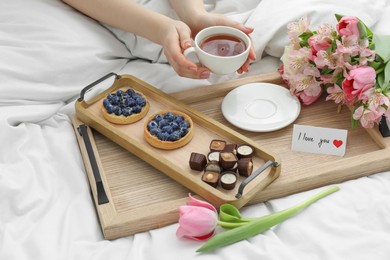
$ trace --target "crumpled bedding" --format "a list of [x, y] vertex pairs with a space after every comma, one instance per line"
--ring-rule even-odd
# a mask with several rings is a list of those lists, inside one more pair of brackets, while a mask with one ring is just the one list
[[[82, 88], [111, 71], [121, 74], [126, 73], [132, 74], [168, 93], [219, 82], [226, 80], [276, 70], [284, 47], [287, 43], [286, 24], [306, 14], [311, 18], [313, 27], [322, 22], [334, 23], [333, 13], [358, 16], [377, 33], [389, 34], [390, 0], [326, 1], [298, 0], [294, 1], [270, 0], [230, 1], [212, 0], [204, 1], [209, 12], [220, 12], [255, 28], [252, 37], [258, 59], [252, 66], [249, 74], [239, 75], [213, 76], [208, 80], [194, 80], [179, 77], [164, 60], [158, 46], [144, 40], [130, 41], [125, 37], [136, 37], [130, 34], [117, 31], [81, 14], [59, 0], [14, 0], [0, 2], [0, 240], [0, 260], [47, 259], [264, 259], [373, 259], [377, 260], [388, 259], [390, 254], [390, 172], [384, 172], [338, 184], [340, 191], [314, 204], [300, 214], [264, 233], [211, 253], [198, 255], [194, 251], [200, 246], [199, 242], [176, 239], [175, 234], [177, 224], [111, 241], [104, 240], [90, 194], [89, 186], [70, 118], [74, 112], [74, 102]], [[249, 217], [256, 217], [283, 209], [302, 201], [325, 187], [242, 208], [242, 215]], [[175, 16], [166, 1], [147, 0], [138, 2], [168, 15]]]

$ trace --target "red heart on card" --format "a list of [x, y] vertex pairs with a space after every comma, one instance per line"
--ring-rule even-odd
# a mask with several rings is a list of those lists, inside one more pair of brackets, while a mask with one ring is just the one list
[[336, 145], [336, 148], [339, 148], [343, 143], [343, 141], [341, 140], [334, 140], [333, 143], [335, 147]]

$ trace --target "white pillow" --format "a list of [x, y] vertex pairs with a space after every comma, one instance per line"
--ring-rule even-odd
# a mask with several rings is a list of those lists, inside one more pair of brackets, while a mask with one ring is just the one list
[[336, 24], [335, 13], [352, 16], [356, 16], [365, 22], [366, 26], [373, 26], [384, 13], [384, 8], [386, 5], [386, 0], [378, 0], [374, 1], [368, 0], [330, 0], [326, 1], [318, 0], [295, 0], [291, 1], [281, 0], [262, 0], [246, 23], [246, 25], [254, 27], [255, 31], [251, 35], [253, 39], [257, 57], [267, 54], [277, 57], [281, 57], [285, 45], [289, 44], [287, 34], [287, 24], [296, 21], [300, 18], [305, 15], [311, 20], [310, 28], [317, 29], [318, 25], [323, 23]]
[[110, 32], [99, 23], [73, 9], [61, 1], [55, 0], [14, 0], [0, 2], [0, 51], [1, 55], [0, 68], [0, 104], [4, 104], [44, 102], [65, 102], [79, 94], [80, 89], [109, 72], [120, 70], [128, 61], [129, 53], [125, 46]]

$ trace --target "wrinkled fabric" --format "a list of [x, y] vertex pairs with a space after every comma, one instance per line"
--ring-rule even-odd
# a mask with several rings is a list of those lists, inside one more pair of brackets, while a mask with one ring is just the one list
[[[176, 238], [177, 223], [165, 227], [110, 241], [103, 238], [98, 217], [90, 194], [90, 190], [83, 163], [70, 119], [74, 112], [74, 101], [85, 86], [110, 72], [132, 74], [166, 92], [173, 92], [227, 80], [276, 70], [287, 39], [285, 25], [307, 13], [312, 17], [313, 25], [333, 20], [333, 12], [356, 15], [376, 32], [389, 35], [390, 13], [389, 1], [289, 1], [274, 0], [228, 1], [216, 0], [205, 1], [208, 11], [218, 11], [256, 28], [252, 37], [259, 60], [252, 64], [250, 73], [242, 75], [213, 76], [207, 80], [193, 80], [179, 77], [168, 64], [150, 62], [148, 55], [143, 59], [135, 57], [133, 52], [110, 31], [97, 22], [81, 14], [58, 0], [2, 0], [0, 4], [0, 221], [0, 260], [79, 260], [133, 259], [142, 260], [165, 259], [222, 259], [226, 260], [247, 259], [277, 260], [282, 259], [303, 260], [322, 259], [387, 260], [390, 253], [390, 202], [390, 172], [380, 173], [339, 184], [341, 190], [335, 194], [314, 204], [303, 213], [262, 234], [224, 248], [210, 254], [198, 254], [194, 252], [203, 243]], [[293, 205], [318, 192], [315, 189], [245, 207], [240, 211], [244, 217], [256, 217], [278, 211]], [[167, 6], [165, 1], [142, 1], [157, 9], [162, 5]]]

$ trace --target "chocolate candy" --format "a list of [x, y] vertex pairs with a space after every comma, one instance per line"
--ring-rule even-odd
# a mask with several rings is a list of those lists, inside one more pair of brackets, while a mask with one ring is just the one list
[[243, 158], [238, 161], [238, 172], [241, 176], [248, 177], [252, 174], [253, 168], [253, 163], [251, 158]]
[[217, 162], [219, 161], [220, 153], [219, 151], [213, 151], [209, 153], [207, 157], [209, 161], [217, 161]]
[[212, 140], [210, 144], [210, 148], [209, 146], [210, 151], [223, 151], [226, 145], [226, 141], [222, 140]]
[[237, 155], [239, 159], [244, 158], [248, 158], [252, 157], [252, 155], [254, 151], [254, 149], [250, 146], [246, 144], [242, 144], [237, 147]]
[[203, 171], [205, 166], [206, 166], [207, 162], [206, 156], [202, 154], [198, 153], [192, 152], [190, 157], [189, 164], [190, 168], [194, 170], [201, 171]]
[[233, 190], [237, 182], [237, 177], [235, 173], [234, 172], [226, 171], [224, 172], [223, 172], [220, 178], [221, 187], [227, 190]]
[[205, 171], [202, 176], [202, 181], [203, 181], [208, 184], [215, 188], [217, 187], [219, 179], [219, 175], [221, 175], [217, 172], [211, 171]]
[[233, 154], [237, 154], [237, 145], [235, 144], [226, 144], [224, 150], [222, 151], [227, 152], [232, 152]]
[[209, 161], [211, 162], [207, 163], [204, 169], [206, 170], [204, 171], [210, 171], [220, 173], [222, 172], [222, 169], [219, 163], [217, 162], [219, 161]]
[[226, 171], [231, 171], [236, 173], [238, 169], [238, 163], [237, 163], [231, 168], [223, 169]]
[[230, 169], [234, 167], [237, 162], [237, 158], [236, 155], [231, 152], [221, 152], [219, 161], [223, 169]]

